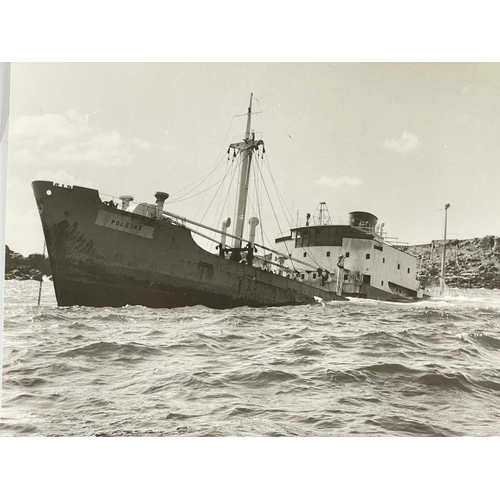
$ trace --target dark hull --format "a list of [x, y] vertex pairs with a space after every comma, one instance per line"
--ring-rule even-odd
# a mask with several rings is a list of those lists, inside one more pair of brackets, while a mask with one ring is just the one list
[[394, 302], [413, 302], [418, 301], [423, 299], [417, 297], [417, 291], [411, 296], [405, 296], [393, 294], [377, 288], [372, 286], [363, 284], [361, 287], [361, 292], [357, 293], [344, 293], [343, 295], [346, 297], [363, 298], [367, 299]]
[[59, 306], [123, 306], [128, 304], [159, 308], [167, 308], [200, 305], [221, 309], [243, 306], [275, 306], [313, 303], [315, 296], [325, 300], [343, 300], [333, 292], [296, 281], [211, 254], [197, 245], [188, 229], [179, 225], [126, 212], [104, 204], [96, 190], [78, 187], [62, 187], [46, 181], [35, 181], [32, 185], [39, 210], [51, 265], [56, 298]]
[[382, 301], [400, 303], [412, 303], [421, 301], [429, 299], [431, 297], [427, 296], [417, 297], [416, 295], [411, 297], [392, 294], [368, 285], [362, 285], [362, 291], [359, 293], [349, 293], [342, 294], [346, 297], [353, 298], [359, 298]]

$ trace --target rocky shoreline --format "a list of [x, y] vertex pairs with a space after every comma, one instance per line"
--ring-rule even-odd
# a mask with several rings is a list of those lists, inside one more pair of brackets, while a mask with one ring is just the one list
[[43, 276], [51, 276], [51, 271], [49, 259], [41, 254], [31, 254], [27, 257], [13, 251], [6, 245], [5, 252], [5, 280], [29, 280], [42, 281]]
[[[451, 240], [447, 242], [445, 277], [446, 284], [451, 287], [470, 288], [500, 289], [500, 237], [494, 236], [484, 236], [486, 237], [461, 240]], [[49, 259], [41, 254], [32, 254], [27, 257], [13, 251], [6, 245], [5, 256], [5, 280], [32, 280], [41, 281], [43, 276], [51, 276], [51, 271]], [[439, 286], [440, 280], [442, 253], [442, 242], [434, 241], [429, 244], [397, 247], [416, 257], [418, 262], [417, 275], [423, 288]]]
[[[486, 237], [461, 240], [448, 240], [446, 248], [445, 277], [446, 285], [450, 287], [478, 289], [482, 288], [489, 289], [500, 289], [500, 238], [496, 236], [484, 236]], [[439, 286], [440, 280], [443, 245], [443, 241], [434, 241], [430, 244], [401, 247], [399, 248], [417, 257], [418, 262], [417, 275], [423, 288]]]

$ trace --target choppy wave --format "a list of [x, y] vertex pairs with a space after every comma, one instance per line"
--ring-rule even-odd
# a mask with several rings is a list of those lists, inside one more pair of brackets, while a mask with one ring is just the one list
[[119, 308], [57, 307], [50, 285], [43, 288], [42, 308], [37, 308], [38, 284], [33, 282], [7, 282], [5, 300], [3, 398], [0, 436], [488, 436], [500, 434], [500, 291], [484, 291], [472, 297], [455, 297], [408, 304], [360, 300], [281, 308], [241, 308], [219, 312], [202, 306], [163, 311], [134, 306]]

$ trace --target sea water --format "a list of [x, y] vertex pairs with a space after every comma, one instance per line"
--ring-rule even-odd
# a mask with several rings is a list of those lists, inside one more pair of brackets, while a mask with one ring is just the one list
[[412, 303], [392, 303], [358, 299], [305, 306], [256, 308], [242, 307], [230, 310], [214, 310], [201, 306], [172, 309], [150, 309], [136, 305], [119, 308], [57, 307], [51, 282], [43, 284], [40, 310], [36, 306], [40, 284], [35, 282], [9, 281], [5, 283], [3, 350], [3, 382], [0, 436], [500, 436], [500, 291], [475, 290], [445, 298]]

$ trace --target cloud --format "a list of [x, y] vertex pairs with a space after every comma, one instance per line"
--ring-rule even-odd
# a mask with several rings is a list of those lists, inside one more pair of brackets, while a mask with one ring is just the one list
[[123, 138], [118, 131], [104, 131], [93, 129], [89, 122], [89, 115], [81, 116], [74, 110], [69, 110], [64, 114], [45, 114], [40, 116], [28, 115], [21, 116], [13, 120], [10, 133], [10, 149], [9, 154], [11, 161], [27, 164], [47, 165], [75, 163], [98, 167], [107, 166], [130, 165], [135, 158], [135, 151], [150, 147], [149, 143], [139, 138]]
[[10, 139], [26, 142], [34, 140], [39, 146], [50, 144], [58, 140], [74, 140], [79, 136], [91, 132], [87, 122], [86, 118], [79, 118], [74, 110], [69, 110], [66, 116], [48, 113], [40, 116], [26, 115], [21, 116], [13, 121], [10, 131]]
[[345, 176], [337, 178], [332, 178], [328, 176], [323, 176], [314, 183], [320, 185], [338, 190], [344, 187], [354, 187], [358, 186], [362, 184], [362, 180], [358, 178]]
[[389, 139], [384, 141], [384, 146], [388, 149], [398, 152], [403, 153], [409, 152], [414, 150], [418, 147], [419, 141], [418, 137], [411, 133], [407, 132], [402, 132], [400, 140], [394, 139]]
[[141, 149], [149, 149], [151, 148], [151, 144], [146, 141], [143, 140], [138, 138], [134, 138], [132, 141], [132, 144], [138, 148]]

